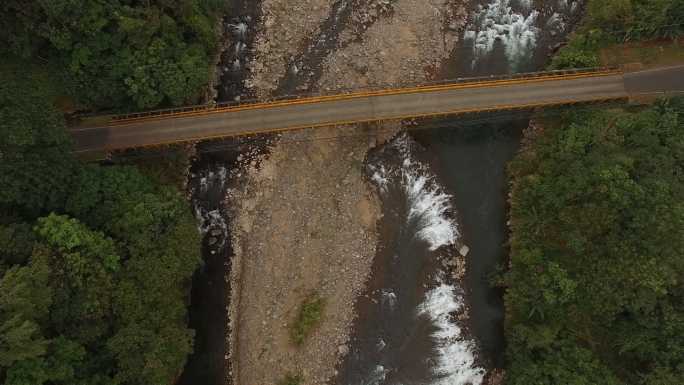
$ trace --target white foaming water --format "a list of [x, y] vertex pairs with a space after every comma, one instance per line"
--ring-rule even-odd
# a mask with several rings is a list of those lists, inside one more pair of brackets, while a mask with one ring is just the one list
[[240, 70], [241, 68], [241, 61], [237, 58], [233, 61], [232, 66], [232, 70], [236, 72]]
[[562, 13], [566, 14], [566, 15], [575, 13], [578, 9], [580, 3], [576, 0], [570, 2], [567, 0], [558, 0], [557, 5], [554, 9]]
[[523, 9], [528, 10], [528, 11], [532, 9], [533, 4], [533, 0], [519, 0], [520, 5]]
[[246, 34], [248, 27], [246, 23], [244, 22], [239, 22], [241, 23], [233, 24], [229, 24], [229, 26], [235, 33], [237, 35], [240, 37], [244, 37]]
[[371, 179], [381, 191], [385, 191], [388, 184], [389, 180], [387, 176], [387, 171], [384, 165], [380, 165], [376, 166], [372, 166], [374, 171], [371, 177]]
[[[208, 233], [217, 240], [213, 246], [221, 247], [225, 244], [225, 240], [227, 236], [228, 226], [219, 209], [211, 209], [203, 207], [201, 198], [196, 196], [193, 202], [193, 207], [196, 219], [198, 220], [198, 230], [203, 237]], [[225, 167], [221, 166], [214, 170], [212, 169], [199, 175], [199, 191], [200, 195], [207, 193], [211, 189], [216, 188], [223, 189], [226, 183], [228, 171]]]
[[565, 31], [566, 28], [566, 24], [563, 18], [563, 16], [558, 13], [554, 13], [548, 20], [546, 24], [547, 29], [550, 30], [551, 35], [554, 36]]
[[226, 180], [227, 174], [227, 170], [224, 166], [220, 166], [217, 171], [210, 170], [204, 175], [200, 177], [200, 191], [203, 193], [207, 192], [210, 185], [213, 186], [217, 185], [222, 186], [224, 185]]
[[402, 188], [405, 194], [409, 211], [407, 222], [415, 222], [417, 226], [416, 236], [428, 243], [431, 251], [437, 250], [441, 246], [453, 245], [460, 235], [456, 224], [447, 214], [453, 210], [451, 203], [452, 196], [444, 192], [427, 166], [414, 158], [410, 148], [416, 145], [407, 135], [403, 134], [393, 140], [390, 147], [398, 151], [403, 161], [400, 167], [389, 165], [369, 165], [372, 175], [371, 180], [377, 185], [381, 192], [387, 191], [390, 181]]
[[359, 385], [380, 385], [385, 380], [387, 371], [382, 365], [377, 365], [374, 369], [370, 376], [367, 380], [360, 383]]
[[246, 49], [246, 44], [242, 42], [237, 42], [235, 45], [235, 56], [240, 56], [242, 52]]
[[396, 295], [393, 291], [389, 290], [383, 290], [382, 293], [381, 297], [382, 305], [388, 307], [390, 311], [391, 311], [395, 310], [398, 300]]
[[461, 334], [461, 330], [457, 324], [451, 320], [452, 314], [462, 310], [463, 306], [462, 297], [457, 295], [453, 286], [442, 284], [427, 293], [425, 301], [418, 307], [418, 315], [428, 316], [437, 328], [432, 336], [435, 340], [438, 354], [437, 363], [433, 371], [437, 378], [431, 385], [478, 385], [482, 383], [485, 373], [484, 369], [476, 365], [474, 352], [476, 348], [474, 342], [465, 339]]
[[525, 59], [529, 58], [535, 47], [540, 30], [535, 25], [539, 12], [531, 9], [532, 5], [530, 1], [526, 0], [520, 1], [521, 6], [528, 12], [527, 16], [513, 11], [510, 5], [510, 0], [494, 0], [485, 7], [480, 6], [479, 10], [474, 18], [474, 27], [465, 31], [464, 39], [473, 44], [473, 57], [472, 66], [475, 67], [480, 59], [494, 51], [495, 42], [499, 41], [503, 44], [505, 53], [511, 67], [514, 68], [521, 64]]
[[[450, 214], [453, 210], [451, 203], [452, 196], [444, 192], [427, 164], [420, 161], [414, 154], [418, 145], [406, 134], [402, 134], [384, 147], [383, 151], [390, 151], [391, 156], [389, 161], [377, 162], [369, 164], [371, 179], [377, 186], [383, 195], [397, 191], [406, 198], [407, 216], [406, 223], [417, 224], [416, 236], [428, 242], [429, 250], [433, 251], [443, 246], [453, 246], [460, 236], [456, 222]], [[451, 316], [465, 311], [462, 297], [457, 292], [456, 287], [442, 282], [438, 273], [433, 279], [437, 283], [437, 287], [427, 292], [423, 301], [416, 309], [416, 317], [425, 317], [435, 326], [435, 330], [430, 337], [436, 350], [435, 363], [432, 367], [433, 377], [429, 385], [481, 385], [486, 371], [475, 363], [476, 344], [464, 336], [462, 330]], [[386, 375], [394, 370], [378, 364], [365, 380], [358, 385], [380, 385], [385, 383]], [[381, 290], [381, 305], [392, 309], [399, 300], [391, 290]], [[380, 351], [386, 348], [384, 340], [375, 347]], [[399, 162], [392, 152], [397, 152]]]
[[441, 192], [439, 188], [431, 188], [427, 186], [428, 182], [432, 181], [432, 176], [427, 177], [409, 173], [405, 173], [404, 179], [409, 201], [411, 203], [409, 215], [409, 220], [417, 220], [419, 228], [417, 234], [420, 238], [426, 241], [430, 244], [430, 250], [433, 251], [444, 245], [450, 245], [454, 244], [459, 234], [456, 230], [456, 226], [450, 219], [446, 217], [446, 213], [451, 209], [450, 202], [451, 196]]
[[202, 235], [203, 235], [214, 229], [219, 230], [223, 233], [227, 233], [227, 226], [219, 210], [218, 209], [212, 210], [207, 210], [200, 206], [195, 206], [195, 213], [196, 217], [200, 220], [200, 224], [198, 225], [198, 229]]

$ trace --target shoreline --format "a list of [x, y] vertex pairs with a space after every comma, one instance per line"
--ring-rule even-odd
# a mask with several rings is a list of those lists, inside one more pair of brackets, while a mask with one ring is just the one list
[[[214, 361], [202, 357], [212, 345], [220, 344], [224, 353], [219, 358], [223, 363], [220, 384], [233, 385], [232, 378], [236, 362], [233, 357], [231, 310], [235, 306], [234, 299], [240, 287], [231, 277], [236, 269], [235, 264], [239, 259], [234, 257], [233, 245], [230, 236], [230, 229], [233, 225], [233, 219], [223, 197], [194, 196], [202, 187], [198, 177], [203, 175], [204, 180], [210, 179], [215, 167], [222, 168], [226, 174], [219, 186], [211, 185], [204, 189], [222, 191], [234, 187], [241, 179], [234, 171], [243, 159], [250, 154], [254, 157], [268, 148], [268, 136], [256, 138], [256, 144], [250, 143], [252, 138], [237, 138], [192, 144], [193, 155], [190, 166], [199, 174], [186, 177], [186, 190], [188, 198], [197, 212], [199, 207], [205, 207], [197, 215], [203, 226], [216, 226], [215, 221], [222, 221], [224, 228], [221, 235], [214, 235], [214, 230], [203, 231], [202, 244], [203, 259], [215, 270], [220, 269], [220, 273], [212, 274], [217, 281], [220, 274], [221, 301], [203, 299], [211, 297], [217, 286], [206, 286], [208, 277], [199, 283], [202, 299], [198, 300], [200, 317], [209, 313], [222, 312], [224, 320], [205, 321], [209, 324], [198, 328], [209, 340], [201, 342], [209, 345], [194, 350], [185, 366], [187, 380], [192, 384], [204, 376], [220, 375], [211, 368], [201, 369], [206, 363], [197, 361]], [[249, 60], [254, 34], [250, 32], [259, 21], [258, 4], [245, 0], [226, 0], [224, 13], [214, 29], [219, 39], [209, 82], [203, 94], [204, 103], [211, 104], [251, 95], [244, 84], [249, 72], [246, 64], [237, 69], [233, 67], [235, 62], [243, 63]], [[217, 321], [222, 331], [222, 338], [210, 337]], [[231, 151], [221, 150], [217, 153], [211, 149], [224, 144], [237, 149]], [[210, 209], [217, 210], [218, 218], [212, 218], [207, 214]], [[189, 365], [199, 366], [187, 375]], [[216, 249], [217, 236], [224, 245]], [[198, 283], [193, 278], [193, 290]], [[220, 304], [221, 310], [211, 310]], [[207, 272], [198, 273], [201, 277]], [[245, 29], [240, 29], [243, 22]], [[215, 258], [222, 258], [222, 263]]]

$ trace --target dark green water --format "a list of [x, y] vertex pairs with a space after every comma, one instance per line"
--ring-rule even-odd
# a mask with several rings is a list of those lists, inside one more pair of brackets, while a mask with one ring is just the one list
[[503, 367], [504, 338], [503, 333], [503, 307], [502, 292], [490, 284], [492, 276], [507, 258], [507, 217], [507, 187], [506, 166], [515, 154], [519, 146], [522, 129], [527, 126], [528, 121], [523, 117], [521, 119], [462, 127], [460, 120], [435, 120], [423, 125], [424, 129], [414, 132], [414, 137], [433, 155], [433, 170], [454, 198], [454, 202], [458, 215], [463, 240], [470, 248], [467, 260], [467, 271], [465, 281], [466, 298], [470, 311], [469, 330], [478, 341], [482, 353], [494, 366]]
[[[486, 378], [478, 375], [478, 370], [504, 367], [505, 354], [503, 291], [492, 285], [493, 276], [507, 261], [507, 186], [506, 166], [518, 151], [522, 131], [529, 123], [529, 113], [498, 113], [489, 115], [452, 117], [445, 119], [421, 120], [410, 135], [421, 145], [404, 153], [407, 160], [420, 154], [423, 161], [420, 170], [415, 170], [416, 162], [409, 166], [387, 154], [369, 155], [370, 165], [383, 165], [388, 169], [404, 168], [403, 178], [390, 179], [387, 188], [381, 191], [385, 219], [381, 226], [381, 240], [366, 298], [356, 304], [359, 315], [352, 337], [350, 353], [341, 366], [337, 382], [341, 385], [363, 384], [376, 385], [412, 384], [458, 385], [483, 383]], [[488, 0], [471, 2], [471, 16], [465, 39], [443, 64], [441, 78], [450, 79], [542, 70], [548, 61], [549, 55], [579, 16], [580, 2], [569, 0]], [[408, 185], [418, 186], [408, 175], [427, 176], [439, 186], [439, 191], [450, 196], [449, 201], [454, 213], [446, 216], [457, 223], [459, 240], [471, 248], [466, 258], [466, 274], [462, 282], [450, 280], [438, 272], [442, 267], [440, 256], [412, 241], [418, 236], [409, 216], [402, 214], [402, 202], [408, 202], [417, 208], [426, 203], [410, 197]], [[455, 321], [463, 311], [445, 301], [433, 309], [435, 315], [447, 313], [450, 326], [437, 317], [428, 320], [421, 316], [422, 301], [430, 302], [429, 291], [446, 283], [455, 288], [450, 296], [468, 307], [467, 319]], [[461, 347], [438, 338], [454, 327], [460, 328], [457, 339], [464, 342]], [[396, 295], [392, 309], [387, 309], [383, 300], [385, 293]], [[418, 194], [429, 195], [431, 186], [427, 183]], [[455, 244], [444, 243], [442, 251], [453, 251]]]

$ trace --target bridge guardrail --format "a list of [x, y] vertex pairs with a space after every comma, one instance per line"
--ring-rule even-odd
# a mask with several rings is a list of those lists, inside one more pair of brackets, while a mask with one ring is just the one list
[[391, 88], [380, 86], [372, 86], [354, 89], [347, 89], [323, 90], [316, 92], [307, 92], [299, 94], [284, 95], [262, 99], [249, 99], [218, 103], [183, 107], [162, 109], [115, 115], [110, 118], [112, 123], [149, 118], [196, 112], [213, 111], [248, 105], [286, 101], [337, 95], [350, 95], [361, 92], [376, 92], [433, 86], [477, 83], [484, 82], [521, 79], [533, 79], [566, 75], [597, 74], [616, 71], [620, 67], [592, 67], [575, 69], [496, 75], [473, 77], [461, 77], [454, 79], [447, 79], [410, 84], [406, 84], [399, 88]]

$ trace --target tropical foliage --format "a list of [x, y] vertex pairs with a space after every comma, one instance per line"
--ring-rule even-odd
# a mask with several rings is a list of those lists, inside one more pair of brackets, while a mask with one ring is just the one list
[[513, 183], [511, 205], [511, 269], [505, 276], [509, 370], [509, 385], [555, 384], [684, 384], [684, 199], [684, 104], [681, 100], [661, 103], [642, 111], [609, 110], [568, 110], [558, 120], [547, 122], [547, 129], [513, 161], [510, 167]]
[[139, 385], [170, 385], [177, 378], [192, 348], [194, 332], [187, 328], [187, 299], [191, 276], [200, 263], [199, 238], [194, 219], [182, 194], [174, 187], [162, 185], [133, 167], [85, 165], [70, 156], [70, 145], [62, 116], [50, 102], [40, 83], [20, 72], [6, 70], [0, 79], [0, 258], [0, 383], [8, 385]]
[[39, 0], [35, 1], [7, 0], [0, 3], [0, 48], [4, 55], [18, 55], [31, 61], [47, 63], [55, 72], [54, 76], [62, 77], [70, 95], [83, 105], [91, 107], [150, 108], [161, 104], [176, 105], [197, 101], [201, 90], [208, 82], [212, 58], [216, 45], [216, 22], [222, 8], [220, 0], [156, 0], [150, 1], [128, 0]]

